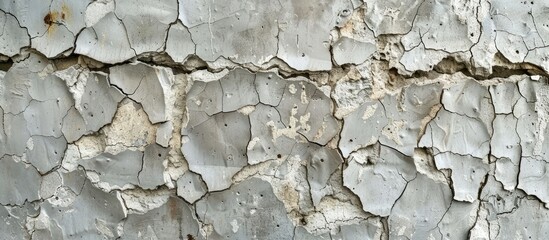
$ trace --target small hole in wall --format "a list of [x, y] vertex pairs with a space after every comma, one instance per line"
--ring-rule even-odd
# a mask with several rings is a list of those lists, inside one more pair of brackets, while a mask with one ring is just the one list
[[162, 157], [162, 153], [161, 155], [159, 152], [158, 157]]
[[305, 57], [305, 53], [302, 53], [302, 57]]
[[229, 125], [225, 124], [223, 125], [226, 127]]
[[277, 154], [277, 158], [281, 159], [280, 158], [283, 156], [281, 154]]
[[278, 223], [276, 226], [277, 228], [281, 226], [279, 225]]
[[353, 142], [353, 139], [349, 139], [349, 142]]
[[320, 162], [324, 162], [324, 158], [323, 160], [321, 157]]
[[514, 51], [517, 53], [515, 54], [519, 54], [519, 51], [518, 50]]

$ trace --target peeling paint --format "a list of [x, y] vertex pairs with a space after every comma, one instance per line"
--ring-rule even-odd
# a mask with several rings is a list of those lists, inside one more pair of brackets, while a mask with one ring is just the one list
[[544, 1], [427, 1], [325, 0], [316, 2], [295, 0], [265, 1], [217, 1], [203, 0], [133, 1], [121, 0], [51, 1], [0, 1], [0, 232], [5, 239], [480, 239], [547, 239], [548, 206], [549, 112], [548, 4]]

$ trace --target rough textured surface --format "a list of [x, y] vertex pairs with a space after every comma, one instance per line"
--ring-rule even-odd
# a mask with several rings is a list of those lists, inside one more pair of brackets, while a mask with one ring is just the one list
[[0, 2], [0, 239], [442, 239], [549, 239], [549, 230], [549, 76], [549, 2], [497, 0], [334, 0], [224, 1], [202, 0], [95, 0], [5, 1]]

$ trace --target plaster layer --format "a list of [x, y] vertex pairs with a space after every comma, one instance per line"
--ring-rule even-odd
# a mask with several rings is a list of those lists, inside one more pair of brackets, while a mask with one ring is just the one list
[[52, 1], [0, 1], [0, 220], [0, 239], [451, 239], [547, 239], [549, 219], [549, 129], [547, 125], [549, 118], [549, 2], [541, 1], [480, 0], [476, 1], [424, 0], [321, 0], [237, 1], [183, 0], [149, 1], [108, 0]]

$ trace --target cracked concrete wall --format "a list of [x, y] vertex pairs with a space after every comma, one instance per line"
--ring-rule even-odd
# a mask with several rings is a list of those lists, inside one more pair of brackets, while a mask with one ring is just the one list
[[549, 1], [472, 0], [338, 0], [220, 1], [198, 0], [104, 0], [60, 1], [25, 0], [0, 2], [0, 239], [431, 239], [549, 239], [549, 127], [549, 44]]

